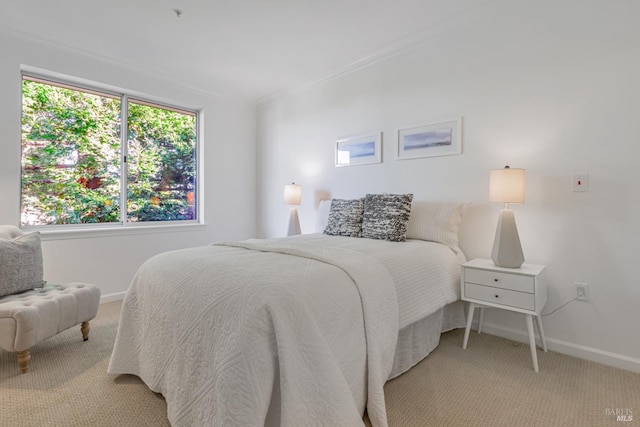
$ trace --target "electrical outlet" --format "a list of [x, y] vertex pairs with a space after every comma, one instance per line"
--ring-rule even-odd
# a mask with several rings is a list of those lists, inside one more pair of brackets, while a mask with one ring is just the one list
[[577, 300], [584, 301], [589, 301], [588, 284], [579, 282], [574, 282], [574, 284], [576, 288], [576, 292]]

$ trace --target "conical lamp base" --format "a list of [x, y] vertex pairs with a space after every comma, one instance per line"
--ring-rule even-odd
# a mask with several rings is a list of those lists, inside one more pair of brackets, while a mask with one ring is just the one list
[[297, 208], [295, 206], [290, 208], [290, 212], [289, 219], [287, 236], [297, 235], [301, 234], [301, 230]]
[[495, 236], [491, 257], [496, 266], [510, 268], [519, 268], [524, 262], [524, 256], [515, 221], [514, 212], [508, 209], [502, 209], [500, 215]]

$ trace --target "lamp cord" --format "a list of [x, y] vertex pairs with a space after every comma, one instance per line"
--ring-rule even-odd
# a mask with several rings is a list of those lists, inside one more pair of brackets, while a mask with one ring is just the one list
[[562, 308], [563, 308], [568, 305], [568, 304], [577, 300], [578, 299], [577, 297], [565, 303], [559, 307], [555, 309], [549, 313], [543, 314], [541, 312], [540, 316], [543, 317], [549, 316], [553, 314]]

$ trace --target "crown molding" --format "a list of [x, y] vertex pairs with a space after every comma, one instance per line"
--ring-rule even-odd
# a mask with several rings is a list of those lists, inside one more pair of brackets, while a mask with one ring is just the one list
[[63, 50], [72, 54], [89, 57], [95, 60], [109, 63], [118, 67], [134, 71], [137, 73], [153, 77], [157, 79], [197, 94], [215, 98], [240, 105], [250, 105], [253, 103], [250, 98], [245, 98], [237, 96], [233, 96], [187, 84], [181, 79], [173, 75], [141, 67], [132, 62], [123, 60], [106, 55], [98, 54], [89, 50], [63, 43], [55, 42], [40, 36], [20, 30], [4, 26], [0, 28], [0, 33], [4, 33], [8, 35], [34, 43], [51, 47], [51, 48]]
[[58, 43], [23, 30], [6, 26], [0, 27], [0, 33], [4, 32], [23, 39], [105, 62], [146, 75], [153, 77], [194, 93], [220, 99], [238, 105], [245, 105], [252, 106], [258, 109], [263, 108], [278, 100], [306, 89], [325, 84], [331, 81], [390, 59], [395, 56], [417, 48], [440, 37], [449, 36], [469, 27], [469, 24], [484, 17], [494, 15], [499, 11], [499, 4], [507, 0], [477, 0], [472, 7], [468, 6], [460, 8], [439, 19], [435, 25], [431, 25], [392, 41], [351, 62], [299, 79], [284, 87], [256, 98], [221, 91], [214, 85], [208, 85], [209, 89], [205, 88], [201, 85], [189, 84], [190, 80], [182, 79], [178, 76], [162, 72], [157, 69], [152, 70], [138, 65], [133, 62], [120, 59], [112, 56], [100, 54], [89, 50], [64, 43]]
[[281, 89], [261, 97], [256, 100], [256, 105], [260, 108], [264, 107], [284, 97], [306, 89], [324, 84], [349, 74], [368, 67], [391, 58], [394, 56], [413, 49], [417, 47], [427, 40], [422, 36], [412, 36], [397, 41], [365, 56], [356, 60], [328, 71], [322, 76], [299, 81], [291, 85], [287, 88]]
[[439, 21], [437, 25], [426, 28], [397, 39], [386, 45], [354, 61], [327, 71], [323, 75], [301, 80], [287, 87], [258, 98], [255, 102], [258, 109], [264, 108], [282, 98], [313, 87], [319, 86], [357, 71], [390, 59], [395, 56], [418, 48], [439, 37], [450, 36], [468, 28], [470, 24], [480, 19], [488, 13], [493, 13], [491, 7], [501, 0], [487, 0], [478, 3], [475, 9], [448, 16]]

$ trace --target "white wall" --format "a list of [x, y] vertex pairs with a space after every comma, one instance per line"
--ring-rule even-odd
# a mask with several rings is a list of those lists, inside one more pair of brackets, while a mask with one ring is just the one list
[[[466, 219], [463, 248], [469, 258], [489, 256], [500, 206], [488, 205], [488, 171], [508, 165], [527, 169], [526, 205], [513, 205], [527, 262], [547, 265], [550, 290], [546, 313], [575, 297], [574, 281], [589, 283], [591, 302], [574, 302], [543, 320], [551, 349], [640, 371], [640, 342], [638, 338], [640, 286], [635, 270], [640, 264], [640, 192], [637, 185], [640, 181], [640, 53], [639, 6], [633, 1], [575, 0], [559, 2], [497, 2], [469, 24], [376, 64], [297, 91], [258, 109], [259, 234], [271, 237], [285, 234], [288, 208], [282, 202], [283, 185], [293, 180], [303, 186], [303, 202], [299, 210], [303, 232], [314, 232], [317, 197], [328, 194], [334, 197], [357, 197], [369, 192], [412, 192], [417, 199], [472, 201], [474, 206]], [[463, 155], [399, 161], [394, 160], [397, 129], [431, 122], [463, 115]], [[334, 169], [333, 143], [338, 137], [370, 130], [383, 130], [383, 164]], [[526, 331], [523, 317], [493, 310], [485, 318], [492, 332], [522, 339]], [[576, 194], [570, 191], [571, 172], [589, 172], [589, 192]]]
[[114, 297], [126, 290], [134, 273], [144, 260], [163, 251], [206, 244], [216, 240], [249, 238], [255, 236], [255, 194], [256, 188], [255, 107], [204, 93], [197, 93], [165, 79], [98, 58], [88, 53], [78, 52], [0, 31], [0, 95], [0, 223], [18, 225], [20, 196], [20, 160], [21, 64], [43, 69], [134, 91], [182, 105], [201, 109], [204, 114], [203, 152], [200, 158], [204, 172], [200, 184], [204, 186], [204, 220], [207, 226], [183, 230], [146, 231], [136, 234], [114, 234], [104, 237], [81, 235], [63, 239], [53, 236], [44, 236], [43, 251], [45, 262], [45, 279], [52, 282], [86, 281], [100, 286], [103, 296]]

